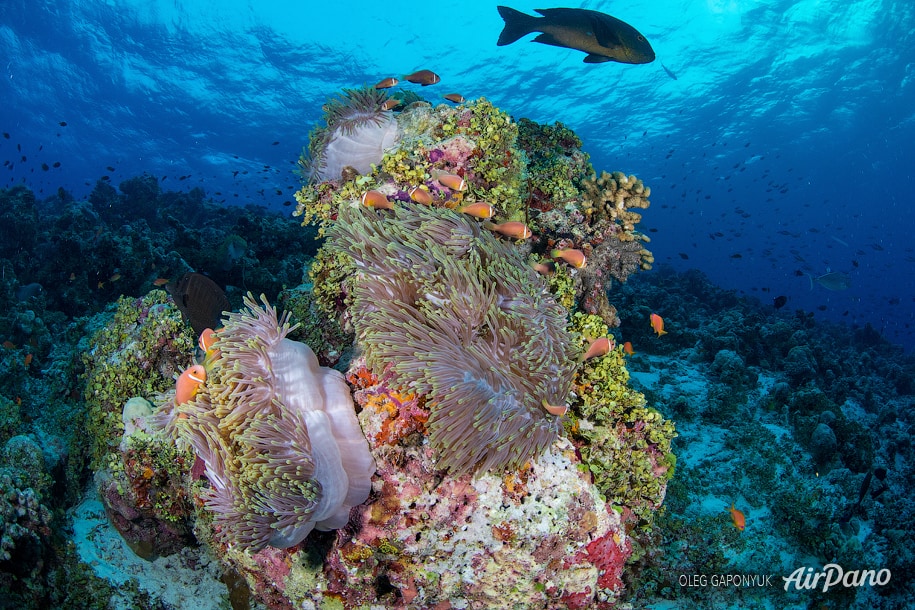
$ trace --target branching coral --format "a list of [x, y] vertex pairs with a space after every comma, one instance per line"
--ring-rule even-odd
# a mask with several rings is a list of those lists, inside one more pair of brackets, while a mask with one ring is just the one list
[[262, 308], [248, 295], [241, 313], [230, 313], [206, 361], [207, 381], [192, 400], [176, 406], [171, 400], [159, 417], [183, 444], [189, 444], [204, 464], [210, 487], [201, 493], [207, 509], [213, 513], [217, 539], [257, 550], [269, 544], [285, 548], [299, 543], [313, 528], [330, 529], [342, 527], [348, 519], [349, 509], [367, 499], [375, 466], [357, 421], [349, 391], [340, 372], [320, 367], [313, 352], [306, 345], [284, 338], [292, 330], [286, 314], [278, 319], [276, 310], [263, 299]]
[[[648, 237], [635, 231], [635, 225], [641, 221], [641, 214], [633, 210], [649, 208], [650, 188], [633, 175], [627, 176], [619, 171], [611, 173], [603, 172], [600, 177], [593, 176], [590, 180], [584, 181], [582, 185], [584, 193], [583, 210], [593, 223], [599, 223], [603, 220], [608, 221], [622, 230], [616, 231], [615, 238], [621, 242], [649, 242]], [[625, 281], [625, 276], [639, 268], [650, 269], [654, 259], [649, 251], [640, 246], [627, 248], [627, 251], [637, 252], [640, 258], [639, 266], [630, 271], [621, 269], [615, 274], [621, 281]]]
[[[631, 175], [627, 176], [621, 172], [603, 172], [599, 178], [595, 176], [583, 183], [585, 194], [585, 211], [588, 215], [595, 214], [599, 217], [603, 216], [621, 225], [624, 230], [631, 233], [641, 219], [641, 215], [632, 209], [643, 209], [649, 206], [650, 187], [645, 186], [642, 181]], [[623, 239], [633, 239], [631, 236]]]
[[391, 213], [356, 207], [344, 207], [331, 233], [330, 248], [350, 254], [358, 270], [351, 311], [356, 330], [370, 367], [379, 375], [389, 365], [403, 387], [428, 397], [431, 411], [428, 423], [431, 443], [440, 451], [441, 466], [456, 472], [518, 467], [539, 453], [557, 437], [560, 420], [546, 411], [544, 405], [565, 405], [578, 351], [565, 328], [565, 312], [546, 290], [543, 280], [528, 266], [513, 247], [496, 239], [476, 222], [447, 210], [403, 203]]

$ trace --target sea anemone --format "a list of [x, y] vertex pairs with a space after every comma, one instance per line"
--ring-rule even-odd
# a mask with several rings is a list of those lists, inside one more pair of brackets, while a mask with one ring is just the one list
[[342, 95], [329, 101], [324, 107], [325, 126], [317, 127], [311, 132], [307, 154], [303, 153], [299, 161], [303, 177], [312, 182], [339, 179], [345, 167], [352, 167], [361, 174], [369, 174], [372, 165], [380, 163], [386, 150], [392, 147], [399, 141], [401, 133], [393, 114], [382, 107], [387, 98], [386, 92], [370, 88], [351, 90], [345, 88]]
[[213, 513], [216, 537], [226, 544], [236, 544], [256, 550], [268, 545], [284, 548], [300, 543], [314, 527], [324, 530], [340, 528], [347, 522], [350, 508], [367, 500], [375, 465], [357, 420], [348, 387], [339, 371], [321, 367], [309, 346], [284, 338], [292, 330], [286, 313], [280, 318], [262, 295], [263, 308], [248, 294], [243, 311], [229, 314], [212, 347], [213, 358], [206, 361], [207, 377], [191, 401], [170, 408], [167, 400], [158, 419], [183, 444], [191, 446], [204, 465], [209, 488], [200, 493], [206, 508]]
[[399, 202], [393, 212], [344, 205], [330, 235], [329, 247], [353, 257], [358, 271], [353, 291], [352, 317], [369, 366], [379, 375], [389, 366], [403, 389], [428, 396], [431, 411], [428, 423], [431, 444], [439, 451], [439, 465], [456, 473], [516, 468], [546, 449], [557, 437], [561, 421], [545, 407], [565, 404], [575, 367], [577, 349], [566, 329], [566, 312], [548, 292], [541, 277], [527, 265], [513, 246], [499, 240], [475, 222], [450, 210]]

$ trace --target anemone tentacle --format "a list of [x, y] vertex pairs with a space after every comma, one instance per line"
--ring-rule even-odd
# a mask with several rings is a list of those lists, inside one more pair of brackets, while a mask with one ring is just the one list
[[172, 411], [156, 419], [184, 445], [191, 447], [204, 464], [209, 487], [200, 493], [206, 509], [213, 513], [216, 538], [227, 544], [237, 544], [256, 550], [268, 544], [285, 548], [299, 543], [313, 528], [333, 529], [346, 523], [350, 508], [368, 498], [374, 463], [354, 412], [352, 400], [339, 372], [320, 367], [311, 349], [286, 337], [296, 326], [289, 323], [288, 313], [279, 316], [262, 295], [263, 308], [248, 294], [243, 311], [229, 314], [213, 348], [220, 354], [209, 363], [207, 379], [193, 400], [171, 407]]
[[428, 422], [429, 440], [439, 453], [439, 465], [456, 473], [516, 468], [545, 449], [558, 435], [561, 419], [546, 412], [541, 403], [558, 404], [567, 398], [578, 352], [566, 328], [565, 310], [550, 297], [540, 276], [526, 264], [515, 249], [492, 236], [473, 221], [450, 210], [403, 203], [390, 214], [362, 207], [344, 207], [330, 232], [329, 246], [352, 257], [361, 275], [353, 290], [353, 320], [369, 366], [379, 373], [389, 366], [400, 384], [411, 391], [428, 396], [431, 412]]

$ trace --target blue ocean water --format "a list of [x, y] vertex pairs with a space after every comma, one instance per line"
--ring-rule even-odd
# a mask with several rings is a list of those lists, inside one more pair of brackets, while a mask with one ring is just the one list
[[[114, 182], [145, 172], [161, 177], [163, 187], [179, 190], [200, 186], [214, 199], [282, 208], [297, 184], [292, 167], [327, 98], [344, 87], [354, 87], [426, 67], [443, 76], [435, 94], [456, 91], [468, 97], [484, 96], [515, 116], [566, 124], [580, 135], [596, 169], [634, 173], [652, 187], [652, 206], [645, 218], [655, 257], [680, 269], [699, 268], [721, 286], [755, 295], [765, 302], [779, 295], [820, 318], [856, 325], [871, 324], [893, 342], [915, 347], [913, 268], [915, 262], [912, 153], [915, 80], [912, 4], [899, 1], [745, 0], [584, 2], [581, 7], [605, 10], [637, 26], [653, 45], [658, 59], [649, 65], [584, 64], [580, 52], [521, 41], [503, 48], [494, 45], [503, 24], [492, 3], [469, 1], [405, 7], [366, 1], [349, 2], [345, 14], [334, 4], [291, 2], [8, 2], [0, 6], [2, 130], [11, 136], [0, 141], [1, 185], [26, 184], [41, 196], [62, 186], [81, 198], [102, 174]], [[848, 290], [831, 292], [807, 280], [830, 271], [849, 272], [852, 283]], [[513, 7], [529, 12], [543, 3], [519, 2]]]

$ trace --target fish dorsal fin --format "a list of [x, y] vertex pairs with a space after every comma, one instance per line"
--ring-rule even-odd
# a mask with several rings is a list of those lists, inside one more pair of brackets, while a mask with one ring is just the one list
[[596, 39], [601, 46], [605, 48], [617, 48], [624, 45], [619, 35], [619, 27], [611, 21], [612, 17], [601, 15], [593, 15], [590, 20], [591, 22], [591, 27]]

